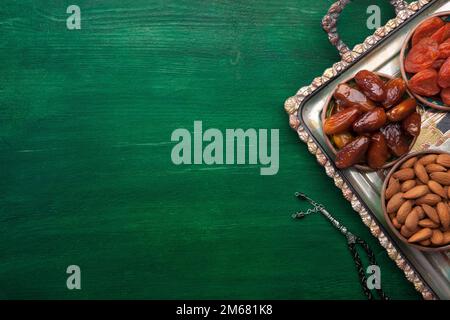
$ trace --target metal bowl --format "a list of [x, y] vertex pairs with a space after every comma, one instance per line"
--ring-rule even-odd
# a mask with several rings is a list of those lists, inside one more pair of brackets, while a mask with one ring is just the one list
[[[326, 101], [322, 110], [321, 116], [321, 120], [322, 130], [325, 121], [327, 118], [327, 114], [332, 102], [334, 99], [333, 95], [334, 93], [334, 89], [328, 97]], [[332, 151], [335, 156], [337, 151], [334, 145], [331, 141], [328, 135], [324, 134], [325, 141], [327, 145]], [[369, 171], [378, 171], [372, 168], [367, 165], [357, 164], [353, 166], [359, 170], [368, 172]], [[385, 81], [388, 80], [394, 79], [395, 77], [383, 73], [373, 72]], [[391, 167], [402, 157], [391, 160], [393, 161], [388, 162], [381, 168], [378, 170], [386, 169]], [[336, 87], [342, 84], [348, 83], [354, 79], [354, 76], [352, 76], [347, 78], [343, 81], [339, 83]], [[414, 145], [418, 137], [413, 137], [410, 145], [409, 150], [410, 151]], [[416, 111], [419, 112], [419, 106]]]
[[405, 162], [409, 159], [413, 157], [428, 154], [450, 154], [450, 153], [440, 150], [427, 150], [424, 151], [412, 153], [402, 158], [395, 165], [390, 171], [386, 177], [383, 184], [381, 195], [381, 204], [383, 211], [384, 217], [391, 232], [395, 234], [402, 242], [419, 250], [429, 252], [434, 252], [445, 251], [450, 250], [450, 243], [444, 246], [436, 247], [429, 247], [423, 246], [419, 244], [413, 243], [409, 243], [405, 237], [395, 228], [387, 212], [386, 205], [385, 193], [390, 179], [394, 172]]
[[[404, 64], [405, 59], [411, 47], [411, 38], [419, 25], [410, 31], [405, 40], [402, 47], [400, 54], [400, 68], [402, 77], [408, 86], [410, 79], [413, 75], [405, 71]], [[425, 97], [417, 94], [411, 91], [408, 87], [408, 92], [412, 95], [423, 104], [432, 108], [442, 111], [450, 111], [450, 106], [445, 105], [440, 97], [441, 96]], [[432, 15], [428, 18], [436, 17], [440, 17], [447, 22], [450, 22], [450, 11], [447, 11]]]

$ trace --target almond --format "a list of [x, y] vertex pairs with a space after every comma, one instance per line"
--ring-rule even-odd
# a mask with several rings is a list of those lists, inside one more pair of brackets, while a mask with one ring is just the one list
[[436, 210], [432, 207], [430, 205], [424, 204], [423, 203], [422, 207], [427, 217], [431, 219], [434, 222], [438, 224], [440, 224], [440, 220]]
[[440, 165], [433, 163], [429, 164], [425, 167], [425, 168], [428, 173], [439, 172], [445, 172], [446, 170], [446, 168]]
[[443, 244], [444, 245], [446, 245], [450, 243], [450, 231], [445, 231], [443, 234], [444, 239]]
[[437, 182], [433, 180], [431, 180], [428, 182], [428, 186], [431, 191], [440, 196], [443, 198], [447, 198], [447, 194], [443, 187]]
[[400, 230], [401, 235], [405, 237], [406, 238], [410, 238], [415, 232], [408, 229], [407, 228], [407, 227], [403, 225]]
[[416, 162], [416, 163], [414, 166], [414, 170], [415, 174], [419, 180], [425, 184], [427, 184], [429, 180], [429, 177], [427, 172], [425, 168], [420, 162]]
[[415, 242], [419, 242], [428, 239], [432, 236], [433, 233], [431, 229], [427, 228], [424, 228], [413, 234], [408, 240], [408, 242], [412, 243]]
[[423, 219], [418, 222], [418, 224], [419, 226], [425, 228], [432, 228], [430, 229], [438, 228], [439, 226], [439, 224], [435, 222], [430, 219]]
[[408, 168], [412, 168], [416, 162], [417, 161], [417, 157], [413, 157], [409, 159], [402, 164], [400, 168], [403, 169]]
[[449, 168], [450, 166], [450, 155], [448, 154], [441, 154], [437, 157], [436, 162], [436, 163], [445, 167]]
[[425, 239], [427, 240], [420, 241], [419, 244], [423, 246], [430, 246], [431, 244], [431, 240], [429, 239]]
[[399, 180], [395, 178], [391, 178], [389, 181], [389, 183], [385, 193], [385, 197], [388, 201], [394, 195], [399, 192], [400, 192], [401, 188]]
[[397, 211], [400, 207], [406, 200], [403, 197], [403, 193], [399, 192], [401, 193], [397, 193], [388, 201], [386, 209], [388, 213], [393, 213]]
[[415, 181], [417, 186], [422, 185], [424, 185], [424, 183], [420, 180], [416, 178]]
[[421, 186], [417, 186], [404, 193], [403, 197], [406, 199], [416, 199], [426, 195], [429, 194], [429, 190], [428, 186], [424, 185], [419, 185]]
[[450, 174], [447, 172], [434, 172], [430, 174], [430, 178], [435, 181], [441, 184], [442, 185], [446, 185], [446, 186], [450, 185]]
[[417, 229], [419, 219], [418, 215], [416, 211], [411, 211], [411, 212], [407, 217], [405, 222], [405, 226], [409, 229], [407, 230], [413, 230]]
[[415, 176], [414, 170], [411, 168], [406, 168], [398, 171], [393, 174], [393, 177], [399, 179], [400, 181], [404, 181], [413, 179]]
[[413, 202], [412, 200], [408, 200], [403, 203], [398, 210], [396, 216], [397, 220], [400, 224], [404, 224], [408, 215], [412, 212], [412, 206]]
[[410, 190], [411, 189], [416, 186], [416, 181], [414, 180], [408, 180], [404, 182], [401, 185], [401, 192], [406, 192]]
[[437, 211], [441, 224], [444, 229], [447, 229], [450, 225], [450, 216], [449, 209], [447, 204], [442, 202], [439, 202], [436, 207]]
[[436, 154], [431, 154], [421, 157], [418, 162], [425, 166], [431, 163], [435, 163], [437, 156]]
[[412, 209], [418, 212], [417, 213], [420, 220], [421, 219], [425, 218], [425, 216], [426, 216], [424, 211], [422, 207], [421, 206], [417, 206]]
[[429, 204], [427, 205], [433, 206], [435, 205], [442, 200], [440, 196], [439, 196], [435, 194], [429, 193], [421, 197], [416, 200], [416, 205]]
[[396, 229], [400, 229], [402, 225], [398, 222], [397, 218], [394, 217], [392, 220], [392, 223]]
[[444, 241], [444, 237], [442, 232], [438, 229], [434, 229], [432, 235], [430, 239], [432, 244], [438, 246], [442, 245]]

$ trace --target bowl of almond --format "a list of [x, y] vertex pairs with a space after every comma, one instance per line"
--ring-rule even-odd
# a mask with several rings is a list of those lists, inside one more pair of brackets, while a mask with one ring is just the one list
[[384, 216], [392, 232], [405, 243], [423, 251], [446, 251], [450, 249], [450, 153], [436, 150], [429, 150], [410, 154], [399, 161], [391, 170], [387, 176], [383, 185], [381, 199]]

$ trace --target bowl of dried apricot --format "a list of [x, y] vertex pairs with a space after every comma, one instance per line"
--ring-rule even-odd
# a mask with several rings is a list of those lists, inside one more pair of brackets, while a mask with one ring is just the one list
[[340, 170], [354, 166], [361, 170], [370, 171], [389, 168], [401, 157], [410, 151], [420, 133], [421, 123], [421, 117], [418, 111], [416, 100], [406, 92], [406, 85], [402, 78], [396, 78], [383, 74], [366, 70], [361, 70], [355, 75], [338, 84], [335, 90], [328, 98], [322, 111], [322, 126], [326, 143], [336, 156], [335, 164]]
[[385, 219], [392, 232], [405, 243], [423, 251], [443, 251], [450, 250], [450, 211], [449, 207], [450, 191], [450, 153], [436, 150], [429, 150], [410, 154], [405, 157], [394, 166], [387, 176], [383, 185], [381, 201]]
[[450, 111], [450, 12], [446, 11], [432, 16], [421, 23], [409, 33], [403, 45], [400, 55], [400, 64], [402, 77], [406, 81], [409, 90], [419, 101], [428, 106], [439, 110], [446, 111]]

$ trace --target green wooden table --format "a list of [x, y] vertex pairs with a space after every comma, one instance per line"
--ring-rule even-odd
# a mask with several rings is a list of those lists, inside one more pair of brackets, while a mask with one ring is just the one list
[[[244, 299], [364, 299], [352, 261], [343, 238], [322, 217], [314, 216], [302, 221], [292, 221], [290, 215], [301, 207], [293, 195], [294, 191], [305, 190], [314, 198], [322, 199], [324, 204], [355, 233], [369, 241], [381, 265], [383, 288], [393, 299], [416, 299], [420, 297], [367, 229], [289, 126], [283, 108], [283, 101], [340, 58], [320, 28], [320, 20], [332, 2], [297, 0], [197, 1], [133, 0], [80, 1], [82, 30], [68, 30], [66, 8], [76, 1], [4, 0], [0, 10], [1, 47], [0, 104], [0, 298], [53, 298]], [[255, 165], [175, 166], [171, 160], [171, 132], [177, 128], [193, 129], [194, 120], [202, 120], [204, 127], [225, 128], [278, 128], [280, 132], [280, 170], [276, 176], [261, 176]], [[345, 11], [339, 26], [348, 43], [354, 46], [373, 31], [366, 29], [367, 7], [374, 3], [381, 7], [383, 24], [394, 14], [386, 1], [364, 1], [352, 2]], [[68, 290], [66, 269], [70, 264], [81, 267], [82, 290]]]

